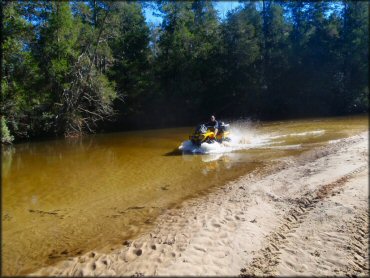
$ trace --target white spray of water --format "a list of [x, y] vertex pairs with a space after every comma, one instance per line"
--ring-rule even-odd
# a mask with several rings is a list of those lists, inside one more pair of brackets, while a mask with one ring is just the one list
[[221, 143], [216, 142], [212, 143], [203, 143], [199, 146], [194, 146], [190, 140], [184, 141], [179, 148], [181, 150], [188, 153], [200, 153], [207, 154], [218, 153], [222, 153], [234, 151], [242, 149], [247, 149], [254, 148], [266, 145], [270, 141], [267, 136], [261, 135], [257, 133], [256, 129], [251, 121], [235, 122], [231, 124], [230, 133], [230, 141], [226, 141]]
[[264, 134], [258, 131], [256, 127], [256, 123], [246, 120], [248, 121], [238, 121], [230, 124], [230, 141], [220, 143], [216, 142], [212, 143], [203, 143], [199, 146], [195, 146], [190, 140], [185, 141], [180, 145], [179, 150], [181, 150], [185, 153], [213, 154], [217, 154], [249, 149], [260, 148], [294, 149], [300, 148], [301, 144], [278, 146], [279, 143], [284, 143], [284, 141], [276, 141], [276, 139], [283, 139], [287, 137], [317, 136], [320, 136], [325, 133], [325, 130], [308, 131], [299, 133], [283, 134]]
[[325, 130], [316, 130], [314, 131], [310, 131], [298, 133], [292, 133], [283, 135], [271, 136], [270, 139], [274, 139], [290, 137], [296, 137], [313, 136], [319, 136], [324, 134], [325, 132]]

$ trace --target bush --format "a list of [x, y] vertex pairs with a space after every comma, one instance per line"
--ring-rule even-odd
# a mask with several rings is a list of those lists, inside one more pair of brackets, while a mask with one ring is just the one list
[[15, 138], [11, 135], [6, 123], [5, 117], [2, 116], [1, 119], [1, 142], [4, 144], [11, 144], [14, 139]]

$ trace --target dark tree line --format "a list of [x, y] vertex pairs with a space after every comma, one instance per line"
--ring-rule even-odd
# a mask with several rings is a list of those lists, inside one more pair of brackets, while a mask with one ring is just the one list
[[[2, 141], [55, 134], [73, 136], [98, 130], [118, 130], [129, 128], [169, 126], [196, 123], [214, 113], [220, 117], [236, 118], [250, 116], [268, 119], [295, 117], [340, 115], [368, 112], [368, 95], [369, 3], [365, 1], [245, 1], [221, 20], [211, 1], [172, 1], [126, 2], [89, 0], [91, 1], [49, 2], [2, 1], [2, 50], [1, 109]], [[159, 26], [146, 23], [143, 10], [149, 4], [163, 16], [163, 23]]]

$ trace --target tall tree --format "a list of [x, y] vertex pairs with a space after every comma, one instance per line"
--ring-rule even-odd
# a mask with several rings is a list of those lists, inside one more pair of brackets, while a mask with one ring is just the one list
[[33, 57], [31, 46], [35, 41], [35, 37], [32, 24], [25, 19], [24, 14], [23, 4], [18, 2], [2, 2], [3, 20], [2, 25], [2, 55], [1, 104], [2, 126], [10, 129], [10, 132], [17, 137], [27, 136], [35, 127], [31, 121], [30, 115], [43, 100], [42, 96], [34, 89], [38, 89], [41, 74], [37, 62]]
[[306, 105], [302, 105], [305, 111], [313, 111], [320, 115], [328, 115], [333, 113], [332, 109], [333, 99], [333, 95], [338, 85], [335, 81], [335, 76], [338, 70], [339, 65], [338, 60], [339, 32], [340, 22], [334, 12], [329, 16], [330, 7], [328, 3], [324, 1], [318, 1], [309, 4], [307, 11], [307, 19], [311, 27], [310, 32], [311, 34], [307, 42], [307, 47], [304, 54], [303, 63], [308, 73], [304, 84], [305, 88], [303, 101]]
[[143, 106], [147, 97], [146, 93], [149, 89], [150, 83], [150, 78], [149, 73], [150, 67], [149, 62], [150, 50], [149, 46], [150, 32], [149, 28], [146, 23], [140, 3], [122, 2], [117, 5], [116, 33], [114, 37], [110, 40], [109, 45], [112, 50], [113, 62], [112, 68], [108, 73], [111, 79], [115, 82], [118, 93], [124, 97], [125, 101], [117, 104], [117, 108], [122, 112], [123, 116], [131, 116], [138, 115], [143, 112]]
[[193, 88], [194, 92], [191, 100], [192, 108], [191, 113], [197, 118], [203, 118], [211, 113], [215, 113], [222, 112], [219, 106], [215, 104], [220, 100], [217, 100], [217, 91], [221, 83], [222, 77], [222, 73], [220, 60], [222, 51], [221, 44], [222, 42], [220, 28], [217, 12], [214, 7], [211, 1], [205, 1], [197, 0], [192, 3], [192, 9], [194, 13], [194, 26], [192, 31], [194, 35], [194, 43], [192, 61], [192, 66]]
[[261, 47], [262, 31], [262, 22], [261, 15], [256, 8], [255, 3], [249, 3], [242, 8], [228, 15], [226, 23], [222, 26], [222, 30], [224, 42], [224, 51], [223, 66], [225, 69], [224, 73], [223, 92], [223, 99], [222, 103], [227, 104], [224, 108], [229, 110], [229, 114], [250, 115], [258, 113], [258, 108], [257, 101], [260, 97], [261, 89], [261, 80], [260, 80], [262, 61], [262, 51]]
[[288, 36], [291, 30], [284, 17], [283, 5], [269, 1], [264, 1], [263, 14], [263, 66], [261, 76], [262, 89], [261, 108], [265, 116], [274, 115], [285, 110], [287, 105], [284, 98], [284, 94], [287, 89], [281, 81], [290, 77], [285, 75], [289, 69], [289, 62], [288, 58], [289, 48]]
[[346, 112], [357, 112], [368, 111], [368, 100], [369, 90], [368, 86], [369, 78], [369, 67], [368, 63], [369, 59], [369, 2], [353, 1], [344, 1], [343, 18], [343, 26], [341, 31], [343, 55], [342, 71], [343, 77], [343, 85], [338, 96], [342, 109], [341, 113]]
[[[191, 99], [193, 88], [191, 66], [192, 56], [194, 48], [194, 35], [192, 32], [194, 25], [194, 14], [191, 9], [192, 2], [178, 2], [166, 1], [159, 4], [159, 9], [163, 16], [162, 30], [159, 40], [159, 52], [156, 62], [157, 77], [159, 82], [159, 92], [156, 100], [162, 102], [158, 106], [159, 110], [168, 115], [172, 115], [165, 120], [174, 123], [185, 119], [187, 114], [190, 114], [188, 109], [191, 107]], [[181, 102], [181, 106], [177, 105]]]
[[[102, 73], [99, 67], [101, 64], [97, 62], [100, 40], [100, 35], [96, 36], [96, 41], [88, 42], [86, 46], [79, 43], [84, 41], [84, 34], [80, 32], [81, 28], [81, 22], [73, 18], [70, 4], [66, 2], [59, 2], [54, 4], [48, 19], [48, 25], [42, 30], [40, 42], [41, 46], [41, 55], [40, 60], [44, 60], [44, 70], [46, 74], [46, 81], [48, 85], [46, 89], [52, 92], [52, 97], [53, 109], [55, 116], [57, 131], [64, 133], [68, 136], [73, 136], [84, 132], [85, 130], [92, 131], [97, 122], [109, 117], [113, 112], [111, 105], [116, 94], [108, 80]], [[103, 31], [99, 30], [99, 35]], [[79, 50], [82, 46], [83, 50]]]

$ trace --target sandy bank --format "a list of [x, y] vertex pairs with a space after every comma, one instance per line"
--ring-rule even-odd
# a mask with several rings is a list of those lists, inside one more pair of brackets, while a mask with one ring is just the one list
[[363, 133], [305, 153], [298, 157], [285, 159], [271, 167], [266, 171], [252, 173], [226, 185], [204, 196], [186, 201], [180, 208], [169, 210], [157, 220], [156, 228], [149, 234], [143, 235], [131, 242], [124, 242], [122, 248], [107, 254], [91, 252], [39, 270], [32, 275], [115, 275], [119, 276], [142, 275], [283, 275], [340, 275], [353, 274], [365, 276], [369, 274], [368, 251], [368, 133]]

